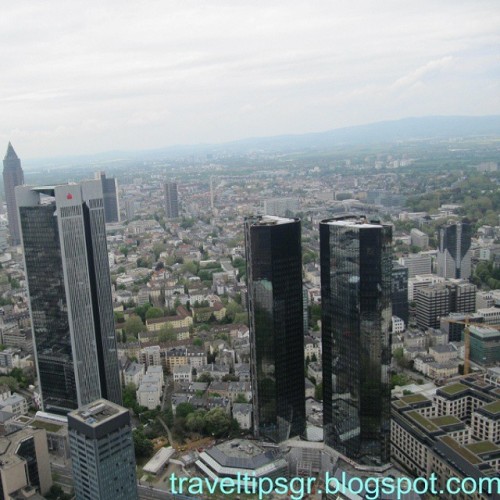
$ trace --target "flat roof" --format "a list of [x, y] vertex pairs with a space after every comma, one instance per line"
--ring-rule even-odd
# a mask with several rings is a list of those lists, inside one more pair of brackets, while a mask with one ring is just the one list
[[421, 394], [413, 394], [405, 396], [404, 396], [398, 399], [406, 404], [411, 404], [430, 401], [428, 398]]
[[500, 447], [490, 441], [484, 441], [480, 442], [471, 444], [465, 446], [468, 450], [475, 454], [479, 454], [497, 451], [500, 450]]
[[441, 391], [451, 396], [467, 390], [470, 388], [460, 383], [455, 383], [450, 385], [449, 385], [439, 388], [439, 391]]
[[431, 422], [439, 427], [441, 427], [451, 425], [460, 424], [464, 423], [461, 420], [454, 416], [450, 415], [445, 415], [447, 416], [434, 417], [429, 419]]
[[104, 422], [113, 418], [119, 414], [128, 412], [128, 410], [122, 407], [104, 399], [99, 399], [72, 412], [70, 414], [74, 419], [86, 424], [87, 426], [96, 427]]
[[481, 407], [481, 409], [488, 412], [496, 415], [500, 413], [500, 400], [498, 400], [491, 403], [485, 405]]
[[264, 215], [257, 219], [256, 219], [253, 225], [273, 225], [293, 223], [297, 221], [298, 219], [289, 218], [269, 215]]

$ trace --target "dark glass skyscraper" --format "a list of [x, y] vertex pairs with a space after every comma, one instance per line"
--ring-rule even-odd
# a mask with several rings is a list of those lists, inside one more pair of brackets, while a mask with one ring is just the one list
[[439, 235], [439, 246], [437, 260], [437, 274], [442, 277], [447, 278], [469, 279], [471, 274], [471, 246], [472, 228], [471, 224], [463, 222], [464, 223], [451, 223], [440, 228]]
[[117, 180], [114, 178], [107, 178], [105, 172], [98, 172], [96, 175], [96, 179], [101, 181], [103, 195], [105, 218], [106, 223], [120, 222], [120, 214], [118, 193]]
[[361, 463], [376, 465], [388, 462], [390, 454], [390, 373], [391, 351], [390, 328], [391, 323], [392, 231], [390, 226], [367, 222], [363, 217], [345, 216], [322, 221], [320, 225], [320, 244], [323, 354], [324, 420], [325, 442], [350, 458]]
[[178, 196], [177, 183], [173, 182], [166, 182], [164, 186], [165, 192], [165, 211], [167, 219], [175, 218], [179, 217]]
[[300, 220], [266, 216], [245, 218], [245, 236], [248, 284], [248, 302], [251, 350], [251, 374], [254, 399], [254, 430], [256, 437], [263, 437], [279, 442], [305, 433], [305, 398], [303, 308], [301, 234]]
[[393, 262], [392, 275], [392, 314], [398, 317], [404, 321], [406, 326], [408, 326], [409, 314], [408, 289], [408, 275], [409, 273], [408, 268], [401, 265], [397, 261]]
[[18, 215], [15, 198], [15, 187], [24, 183], [24, 178], [23, 171], [21, 167], [21, 163], [10, 142], [9, 142], [6, 154], [3, 161], [3, 173], [4, 191], [7, 208], [7, 211], [10, 237], [12, 245], [18, 245], [20, 242], [20, 236]]
[[19, 212], [36, 360], [44, 411], [64, 413], [102, 397], [121, 404], [121, 389], [119, 376], [104, 218], [102, 191], [100, 181], [88, 181], [77, 184], [37, 187], [24, 186], [16, 188], [16, 198]]

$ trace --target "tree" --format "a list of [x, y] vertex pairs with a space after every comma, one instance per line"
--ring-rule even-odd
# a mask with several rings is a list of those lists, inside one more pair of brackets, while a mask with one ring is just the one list
[[146, 329], [140, 317], [136, 316], [131, 316], [124, 324], [124, 330], [128, 336], [133, 336], [131, 337], [137, 338], [138, 334]]
[[134, 310], [136, 314], [140, 316], [143, 322], [147, 321], [146, 320], [146, 313], [148, 310], [148, 309], [152, 307], [150, 303], [147, 303], [137, 307], [136, 306]]
[[197, 381], [200, 382], [202, 382], [209, 383], [213, 381], [213, 377], [207, 372], [203, 372], [200, 376], [197, 377]]
[[179, 403], [181, 404], [177, 405], [175, 413], [176, 413], [176, 419], [181, 418], [186, 418], [189, 414], [194, 412], [195, 411], [195, 407], [189, 403]]
[[203, 433], [205, 429], [205, 421], [206, 411], [202, 409], [199, 409], [187, 415], [185, 424], [187, 429], [193, 432]]
[[193, 345], [196, 346], [200, 347], [204, 344], [203, 343], [202, 339], [197, 337], [193, 341]]
[[159, 335], [159, 342], [164, 342], [173, 341], [177, 339], [177, 336], [171, 324], [167, 322], [167, 324], [163, 326], [160, 330]]
[[138, 429], [133, 430], [133, 438], [135, 453], [136, 458], [148, 457], [152, 454], [154, 447], [152, 441], [145, 437], [143, 430]]
[[152, 307], [148, 309], [146, 313], [146, 319], [150, 319], [162, 317], [164, 316], [164, 312], [163, 309], [156, 307]]
[[150, 259], [141, 257], [140, 257], [136, 260], [136, 264], [138, 268], [145, 268], [149, 269], [152, 267], [152, 263]]
[[213, 436], [217, 438], [221, 437], [227, 434], [231, 427], [231, 419], [226, 413], [223, 408], [218, 407], [214, 408], [207, 413], [205, 417], [205, 426], [207, 434]]
[[161, 253], [166, 250], [166, 246], [163, 243], [159, 242], [155, 242], [153, 246], [153, 251], [155, 258], [155, 259], [157, 262], [159, 258]]
[[248, 403], [247, 399], [244, 394], [241, 393], [237, 395], [234, 402], [237, 403]]

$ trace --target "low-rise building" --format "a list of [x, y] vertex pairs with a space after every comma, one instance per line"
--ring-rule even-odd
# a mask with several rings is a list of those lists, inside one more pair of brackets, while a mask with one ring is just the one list
[[252, 411], [253, 409], [252, 404], [244, 403], [234, 403], [232, 411], [233, 417], [238, 423], [241, 429], [246, 430], [251, 429], [252, 425]]
[[173, 381], [175, 382], [179, 382], [183, 381], [192, 382], [192, 367], [189, 365], [176, 365], [178, 366], [174, 366], [172, 371], [173, 377]]

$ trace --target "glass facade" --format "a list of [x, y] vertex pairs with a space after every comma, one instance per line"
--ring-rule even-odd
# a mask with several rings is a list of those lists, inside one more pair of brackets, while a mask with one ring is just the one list
[[392, 314], [400, 318], [404, 321], [406, 326], [408, 325], [409, 315], [408, 288], [408, 269], [396, 262], [393, 262], [392, 275]]
[[23, 237], [24, 256], [28, 285], [33, 335], [36, 355], [38, 373], [45, 411], [58, 413], [77, 408], [78, 404], [67, 306], [58, 227], [54, 204], [38, 206], [21, 206], [19, 210]]
[[348, 457], [361, 463], [376, 465], [388, 463], [390, 454], [390, 379], [391, 345], [390, 332], [392, 311], [391, 302], [392, 267], [392, 227], [368, 222], [362, 217], [349, 217], [321, 221], [320, 229], [323, 366], [324, 407], [324, 424], [325, 442]]
[[301, 247], [301, 228], [299, 220], [265, 216], [245, 219], [245, 232], [248, 284], [248, 303], [251, 345], [251, 371], [254, 400], [254, 430], [256, 437], [263, 437], [279, 442], [297, 435], [305, 435], [304, 327], [303, 316], [302, 264]]
[[[75, 185], [36, 188], [18, 187], [16, 193], [20, 217], [37, 365], [44, 410], [62, 414], [102, 397], [121, 404], [121, 392], [112, 306], [111, 283], [108, 266], [102, 194], [99, 181], [90, 181]], [[42, 202], [41, 193], [50, 196]]]
[[177, 183], [173, 182], [166, 182], [164, 186], [165, 192], [165, 211], [167, 219], [179, 217], [178, 198]]

